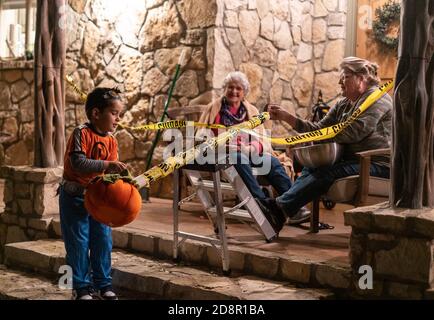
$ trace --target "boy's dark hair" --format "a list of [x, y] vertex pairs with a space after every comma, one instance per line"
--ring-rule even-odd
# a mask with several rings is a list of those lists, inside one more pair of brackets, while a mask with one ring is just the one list
[[119, 100], [121, 99], [120, 95], [119, 95], [121, 91], [116, 88], [100, 87], [94, 89], [91, 93], [88, 94], [86, 101], [85, 108], [86, 114], [89, 120], [91, 120], [91, 113], [92, 109], [96, 108], [102, 112], [106, 108], [111, 104], [113, 100]]

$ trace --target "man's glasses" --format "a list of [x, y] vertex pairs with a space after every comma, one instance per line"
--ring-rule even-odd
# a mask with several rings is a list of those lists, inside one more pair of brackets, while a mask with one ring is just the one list
[[353, 72], [342, 72], [340, 75], [340, 76], [339, 80], [342, 81], [342, 82], [347, 80], [350, 79], [356, 75], [360, 75], [363, 73]]

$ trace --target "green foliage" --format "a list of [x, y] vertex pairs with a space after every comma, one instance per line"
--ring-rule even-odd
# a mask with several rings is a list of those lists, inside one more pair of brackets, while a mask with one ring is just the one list
[[128, 170], [125, 170], [119, 174], [103, 174], [105, 175], [95, 177], [90, 183], [95, 182], [100, 179], [102, 179], [104, 183], [109, 184], [107, 183], [113, 184], [118, 180], [120, 179], [133, 185], [138, 188], [138, 186], [136, 182]]
[[396, 51], [398, 47], [398, 37], [394, 38], [390, 37], [386, 34], [389, 24], [395, 21], [399, 21], [400, 17], [400, 4], [395, 2], [390, 1], [378, 9], [377, 8], [375, 13], [376, 17], [373, 23], [373, 37], [385, 48], [391, 50]]

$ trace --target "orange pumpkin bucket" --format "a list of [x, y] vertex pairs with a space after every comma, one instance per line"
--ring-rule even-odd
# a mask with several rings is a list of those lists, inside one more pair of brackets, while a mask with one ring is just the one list
[[95, 220], [111, 227], [119, 227], [127, 224], [136, 219], [140, 211], [142, 200], [138, 190], [135, 185], [131, 183], [131, 179], [117, 175], [108, 175], [97, 178], [88, 185], [85, 195], [85, 200], [84, 205], [86, 209]]

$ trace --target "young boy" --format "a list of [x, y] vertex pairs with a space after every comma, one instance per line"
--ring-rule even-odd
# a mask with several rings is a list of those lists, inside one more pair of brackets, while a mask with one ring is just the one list
[[94, 220], [88, 213], [84, 206], [84, 189], [93, 178], [105, 172], [118, 173], [126, 169], [126, 165], [118, 160], [117, 140], [109, 133], [115, 130], [124, 108], [117, 89], [103, 88], [96, 88], [88, 95], [85, 108], [89, 122], [75, 128], [67, 144], [65, 156], [63, 180], [59, 189], [59, 202], [62, 233], [66, 251], [66, 262], [73, 270], [73, 298], [79, 300], [90, 300], [97, 297], [95, 288], [102, 299], [117, 300], [117, 295], [113, 292], [111, 277], [111, 253], [112, 247], [111, 228]]

